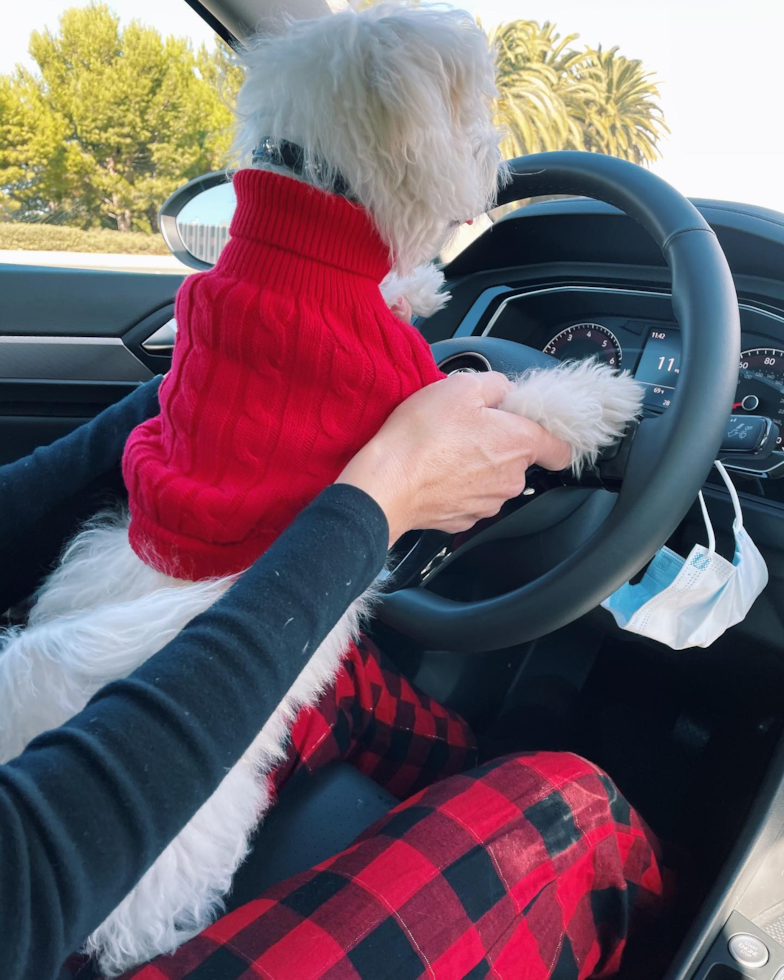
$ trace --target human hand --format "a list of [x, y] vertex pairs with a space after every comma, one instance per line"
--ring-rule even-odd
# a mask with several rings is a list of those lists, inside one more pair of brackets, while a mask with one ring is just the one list
[[373, 497], [385, 511], [390, 527], [390, 544], [408, 530], [430, 528], [455, 533], [469, 529], [477, 520], [496, 515], [505, 501], [516, 496], [524, 490], [527, 469], [535, 463], [553, 471], [567, 467], [572, 456], [569, 446], [530, 420], [496, 409], [513, 387], [504, 375], [496, 373], [454, 375], [420, 390], [395, 409], [374, 438], [353, 458], [336, 482], [355, 485]]

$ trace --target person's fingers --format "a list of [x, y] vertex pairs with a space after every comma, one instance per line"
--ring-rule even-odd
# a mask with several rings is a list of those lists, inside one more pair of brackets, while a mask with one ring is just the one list
[[557, 472], [567, 468], [572, 463], [572, 449], [569, 444], [553, 435], [546, 430], [542, 428], [542, 437], [536, 460], [539, 465], [550, 471]]
[[499, 411], [492, 414], [492, 425], [498, 437], [511, 445], [535, 449], [544, 430], [536, 423], [525, 417], [504, 411]]
[[435, 529], [443, 531], [450, 534], [458, 534], [469, 530], [481, 519], [480, 515], [471, 515], [460, 518], [455, 518], [439, 524]]
[[536, 462], [556, 471], [569, 464], [570, 448], [529, 419], [497, 409], [514, 386], [502, 373], [456, 374], [418, 391], [396, 408], [369, 444], [355, 456], [342, 473], [338, 482], [350, 482], [372, 495], [388, 516], [391, 540], [410, 528], [435, 527], [444, 530], [466, 530], [479, 519], [497, 514], [504, 501], [517, 496], [526, 486], [526, 470]]
[[484, 519], [494, 517], [499, 513], [505, 501], [501, 499], [492, 499], [494, 500], [485, 502], [477, 515], [479, 519]]
[[487, 372], [472, 376], [477, 383], [479, 394], [487, 408], [497, 408], [513, 387], [512, 383], [504, 374], [497, 372]]

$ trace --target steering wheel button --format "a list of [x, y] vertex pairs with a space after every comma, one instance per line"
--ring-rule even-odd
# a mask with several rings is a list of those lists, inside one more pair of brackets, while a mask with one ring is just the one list
[[783, 967], [778, 970], [773, 979], [774, 980], [784, 980], [784, 967]]
[[755, 969], [765, 966], [769, 959], [769, 950], [761, 940], [750, 934], [738, 934], [731, 938], [728, 945], [729, 953], [737, 963], [746, 968]]

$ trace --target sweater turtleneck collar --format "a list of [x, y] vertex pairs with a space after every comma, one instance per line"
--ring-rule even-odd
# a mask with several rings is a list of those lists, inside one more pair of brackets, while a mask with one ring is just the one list
[[378, 284], [390, 270], [391, 264], [388, 246], [383, 242], [367, 212], [361, 207], [340, 196], [324, 192], [298, 180], [269, 171], [246, 169], [236, 173], [233, 180], [237, 203], [230, 229], [231, 240], [220, 256], [216, 271], [241, 271], [251, 275], [258, 255], [271, 249], [330, 267], [333, 273], [366, 277]]

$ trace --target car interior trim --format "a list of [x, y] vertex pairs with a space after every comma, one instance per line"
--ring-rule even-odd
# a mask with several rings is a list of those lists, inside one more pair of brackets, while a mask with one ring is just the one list
[[214, 32], [235, 51], [241, 50], [242, 46], [240, 42], [237, 38], [221, 21], [210, 9], [198, 0], [185, 0], [186, 4], [197, 13], [200, 18], [203, 19]]
[[85, 383], [130, 382], [142, 382], [152, 379], [153, 373], [128, 348], [121, 338], [95, 337], [18, 336], [0, 336], [0, 361], [2, 365], [1, 381], [67, 381]]
[[143, 341], [141, 345], [146, 351], [156, 354], [167, 354], [172, 352], [175, 344], [177, 327], [176, 321], [174, 316], [157, 329], [147, 339]]
[[[583, 285], [573, 284], [569, 285], [559, 285], [523, 290], [505, 298], [500, 304], [479, 336], [489, 336], [506, 307], [512, 302], [533, 296], [565, 292], [581, 292], [600, 293], [610, 295], [632, 295], [656, 298], [667, 298], [672, 295], [667, 291], [645, 290], [617, 286]], [[493, 287], [481, 293], [462, 322], [469, 321], [474, 330], [494, 299], [508, 291], [513, 287]], [[751, 303], [741, 301], [738, 305], [740, 310], [755, 313], [784, 325], [784, 317]], [[454, 336], [471, 336], [471, 332], [458, 328]]]

